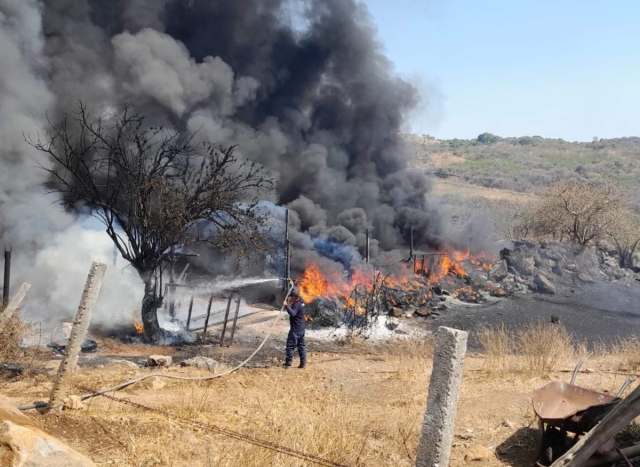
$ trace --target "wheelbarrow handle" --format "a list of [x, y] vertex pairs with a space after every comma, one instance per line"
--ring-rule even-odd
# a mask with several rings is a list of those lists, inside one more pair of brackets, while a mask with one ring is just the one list
[[636, 379], [636, 378], [632, 376], [633, 377], [629, 377], [624, 383], [616, 395], [616, 397], [621, 397], [622, 395], [631, 383], [633, 383]]
[[575, 367], [573, 371], [573, 373], [570, 382], [571, 385], [574, 385], [576, 379], [579, 371], [582, 365], [583, 365], [583, 361], [580, 361]]

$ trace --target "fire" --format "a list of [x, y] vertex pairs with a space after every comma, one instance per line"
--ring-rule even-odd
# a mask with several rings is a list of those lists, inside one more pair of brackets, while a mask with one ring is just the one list
[[[463, 252], [435, 253], [428, 262], [419, 260], [414, 265], [418, 267], [413, 271], [410, 263], [396, 268], [392, 274], [386, 275], [384, 285], [388, 288], [410, 291], [420, 290], [429, 284], [438, 282], [452, 286], [456, 285], [456, 278], [463, 279], [468, 282], [469, 276], [463, 264], [472, 265], [477, 269], [483, 270], [490, 269], [491, 265], [479, 258], [472, 257], [467, 250]], [[353, 293], [355, 286], [360, 293], [364, 289], [370, 291], [374, 284], [374, 274], [370, 270], [354, 268], [349, 275], [344, 275], [340, 272], [335, 270], [322, 270], [319, 264], [313, 263], [305, 269], [298, 283], [298, 289], [305, 302], [310, 303], [316, 299], [322, 297], [340, 300], [346, 308], [353, 308], [357, 315], [360, 310], [364, 313], [363, 305], [353, 299]], [[430, 289], [426, 295], [420, 299], [418, 303], [425, 304], [433, 297], [433, 293]], [[477, 295], [473, 290], [469, 289], [460, 289], [460, 293], [465, 292], [470, 295]], [[393, 307], [397, 302], [391, 297], [387, 297], [388, 301]]]
[[467, 274], [463, 267], [454, 260], [450, 259], [448, 255], [444, 255], [442, 259], [441, 266], [442, 273], [445, 275], [449, 275], [453, 274], [461, 278], [466, 278]]
[[313, 264], [303, 271], [302, 277], [299, 282], [299, 291], [301, 296], [305, 302], [309, 303], [320, 297], [337, 297], [342, 298], [348, 302], [351, 301], [348, 305], [354, 305], [353, 301], [350, 297], [351, 293], [356, 285], [361, 284], [369, 289], [373, 283], [373, 277], [358, 269], [354, 270], [351, 275], [351, 279], [348, 279], [336, 271], [321, 271], [319, 264]]
[[143, 334], [144, 329], [142, 324], [134, 323], [133, 325], [137, 334]]

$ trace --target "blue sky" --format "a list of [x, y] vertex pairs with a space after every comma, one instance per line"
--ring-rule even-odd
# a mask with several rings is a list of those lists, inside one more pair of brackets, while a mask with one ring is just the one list
[[416, 83], [425, 97], [425, 106], [411, 118], [411, 132], [431, 134], [439, 138], [472, 138], [485, 131], [504, 136], [538, 135], [576, 141], [589, 141], [595, 136], [603, 138], [640, 135], [640, 0], [624, 0], [366, 0], [387, 55], [395, 64], [398, 74]]

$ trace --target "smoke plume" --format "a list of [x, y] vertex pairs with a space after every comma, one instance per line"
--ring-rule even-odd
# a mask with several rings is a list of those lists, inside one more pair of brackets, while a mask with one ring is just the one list
[[[57, 286], [49, 279], [56, 274], [66, 281], [76, 281], [89, 266], [89, 258], [109, 254], [109, 244], [95, 233], [83, 235], [77, 219], [55, 207], [53, 196], [44, 197], [45, 173], [34, 166], [50, 164], [23, 143], [22, 131], [34, 133], [46, 128], [46, 116], [54, 120], [83, 100], [94, 114], [118, 108], [124, 101], [136, 106], [155, 124], [187, 128], [216, 145], [237, 145], [237, 155], [263, 164], [277, 180], [277, 189], [262, 205], [277, 219], [283, 218], [283, 206], [291, 210], [293, 259], [299, 267], [312, 258], [337, 268], [361, 259], [367, 228], [371, 233], [371, 257], [407, 246], [409, 227], [413, 226], [416, 246], [435, 247], [441, 244], [440, 216], [428, 199], [430, 184], [423, 173], [407, 169], [407, 154], [399, 136], [405, 117], [420, 101], [415, 87], [397, 77], [382, 51], [365, 5], [353, 0], [0, 0], [0, 163], [0, 234], [3, 242], [13, 244], [20, 259], [20, 275], [32, 281], [40, 294], [39, 305], [55, 313], [70, 309], [68, 299], [48, 292]], [[213, 273], [230, 273], [231, 263], [217, 260]], [[111, 282], [115, 291], [130, 279], [114, 270], [118, 277]], [[65, 277], [66, 270], [79, 272]]]

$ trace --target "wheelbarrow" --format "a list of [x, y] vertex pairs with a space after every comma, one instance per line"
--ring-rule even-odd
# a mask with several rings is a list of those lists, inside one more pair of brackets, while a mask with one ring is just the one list
[[[548, 467], [574, 445], [580, 437], [596, 426], [613, 408], [621, 399], [620, 397], [635, 378], [628, 378], [615, 396], [594, 391], [574, 385], [575, 380], [582, 362], [575, 367], [570, 383], [555, 381], [535, 391], [533, 397], [533, 409], [539, 419], [542, 438], [538, 459], [536, 464], [540, 467]], [[610, 439], [598, 449], [595, 455], [603, 455], [609, 453], [615, 449], [614, 439]], [[573, 437], [569, 440], [568, 433], [572, 433]]]

